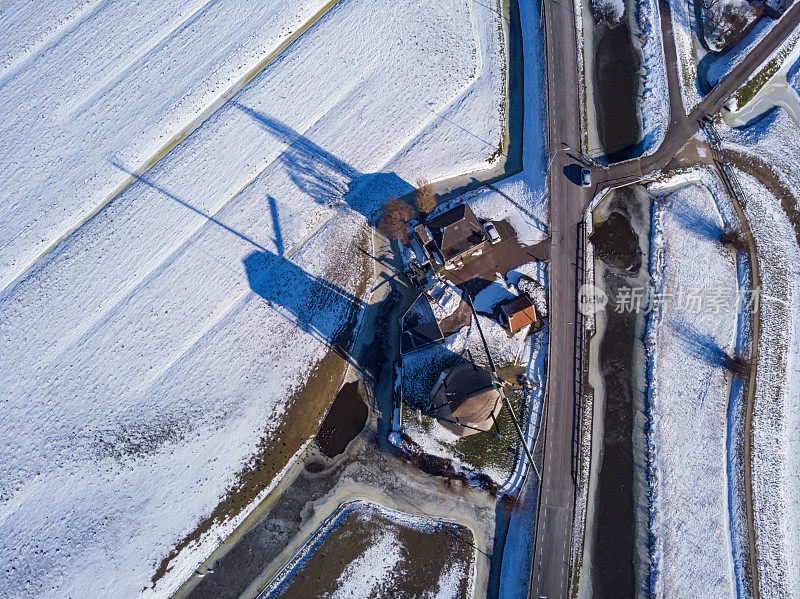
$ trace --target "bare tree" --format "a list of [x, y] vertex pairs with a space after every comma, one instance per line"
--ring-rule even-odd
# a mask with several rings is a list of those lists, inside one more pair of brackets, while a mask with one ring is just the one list
[[378, 229], [390, 239], [399, 239], [402, 243], [407, 245], [409, 242], [409, 238], [407, 230], [407, 221], [411, 219], [414, 215], [414, 209], [406, 201], [391, 197], [384, 203], [381, 215], [378, 221]]
[[740, 229], [736, 228], [726, 228], [720, 233], [719, 240], [723, 245], [726, 245], [734, 249], [738, 254], [746, 254], [748, 251], [748, 243], [746, 237]]
[[414, 195], [415, 204], [419, 212], [423, 217], [426, 216], [434, 210], [437, 204], [436, 195], [430, 182], [423, 178], [418, 180], [416, 189]]

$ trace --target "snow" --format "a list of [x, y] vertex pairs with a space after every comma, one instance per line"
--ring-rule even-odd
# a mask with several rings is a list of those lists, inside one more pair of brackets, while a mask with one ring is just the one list
[[516, 294], [513, 290], [509, 289], [504, 280], [498, 275], [495, 280], [488, 286], [477, 294], [473, 300], [473, 305], [476, 311], [491, 314], [495, 305], [503, 301], [514, 298]]
[[[648, 327], [647, 346], [650, 375], [648, 399], [650, 403], [650, 478], [652, 489], [651, 519], [653, 588], [658, 596], [733, 596], [736, 592], [729, 516], [726, 437], [729, 376], [721, 365], [722, 357], [733, 353], [736, 334], [736, 305], [707, 306], [701, 311], [685, 310], [669, 301], [653, 312]], [[675, 299], [681, 289], [701, 289], [708, 298], [716, 288], [735, 294], [738, 288], [736, 269], [730, 254], [708, 231], [723, 227], [724, 222], [709, 190], [696, 184], [677, 189], [656, 205], [651, 273], [656, 291]]]
[[437, 321], [440, 321], [454, 313], [461, 304], [461, 289], [447, 284], [440, 280], [429, 290], [430, 304], [433, 314]]
[[723, 51], [726, 47], [728, 39], [733, 39], [754, 22], [761, 14], [745, 0], [703, 0], [701, 11], [705, 41], [711, 50], [715, 52]]
[[[537, 3], [521, 2], [519, 8], [522, 26], [523, 56], [523, 90], [524, 116], [522, 127], [522, 172], [495, 183], [494, 187], [523, 212], [520, 218], [533, 225], [533, 229], [528, 229], [515, 220], [508, 205], [501, 208], [517, 232], [520, 242], [531, 244], [540, 241], [548, 236], [549, 218], [549, 204], [547, 199], [546, 178], [548, 160], [545, 144], [545, 129], [546, 125], [543, 33], [539, 25], [539, 7]], [[472, 208], [479, 217], [482, 210], [480, 201], [476, 200]], [[487, 218], [498, 221], [502, 218], [490, 214]], [[488, 213], [496, 207], [487, 208]]]
[[[410, 529], [433, 535], [453, 535], [454, 531], [450, 523], [423, 516], [403, 512], [361, 499], [355, 499], [344, 502], [314, 533], [270, 582], [262, 593], [269, 596], [284, 596], [293, 576], [307, 566], [310, 559], [323, 548], [330, 535], [342, 526], [347, 527], [350, 535], [357, 534], [351, 529], [357, 525], [359, 530], [367, 529], [370, 537], [368, 546], [344, 567], [336, 582], [336, 589], [330, 597], [337, 598], [368, 597], [381, 595], [389, 588], [395, 588], [408, 569], [413, 567], [413, 552], [416, 548], [408, 545], [399, 536], [403, 529]], [[446, 563], [432, 587], [425, 590], [424, 597], [433, 599], [458, 597], [461, 592], [460, 583], [467, 579], [466, 589], [471, 589], [474, 576], [474, 555], [466, 564], [460, 557], [453, 563]], [[340, 544], [350, 538], [347, 531], [336, 540]]]
[[371, 544], [366, 550], [347, 566], [337, 581], [337, 589], [331, 599], [343, 599], [355, 597], [368, 597], [378, 591], [382, 591], [393, 576], [395, 567], [401, 556], [402, 547], [398, 540], [394, 530], [376, 530]]
[[366, 3], [342, 0], [260, 71], [256, 67], [314, 15], [322, 2], [285, 3], [81, 3], [64, 1], [43, 7], [19, 2], [3, 4], [0, 20], [5, 42], [0, 75], [0, 163], [3, 209], [0, 213], [0, 397], [4, 413], [0, 522], [3, 596], [163, 596], [172, 592], [244, 517], [249, 509], [212, 529], [180, 554], [154, 590], [149, 583], [160, 561], [216, 507], [264, 439], [273, 436], [292, 396], [301, 388], [343, 324], [359, 311], [363, 279], [357, 245], [369, 217], [388, 195], [406, 192], [417, 177], [438, 178], [487, 166], [491, 152], [479, 138], [500, 139], [502, 59], [499, 15], [488, 7], [460, 1], [430, 5], [398, 1], [386, 15]]
[[[761, 596], [800, 596], [800, 383], [800, 253], [794, 228], [774, 187], [768, 188], [738, 167], [737, 177], [748, 199], [744, 208], [756, 241], [762, 289], [761, 314], [761, 330], [758, 347], [756, 394], [753, 417], [753, 492], [757, 563]], [[774, 174], [794, 199], [800, 197], [800, 162], [796, 153], [785, 151], [796, 144], [797, 126], [783, 110], [775, 109], [748, 127], [738, 130], [719, 128], [726, 146], [759, 161]]]
[[751, 49], [756, 45], [768, 34], [775, 22], [769, 18], [761, 18], [742, 40], [728, 51], [718, 55], [706, 54], [706, 59], [709, 64], [706, 76], [707, 81], [710, 86], [713, 86], [725, 77], [741, 62]]
[[[699, 104], [708, 89], [724, 78], [741, 62], [751, 49], [767, 35], [776, 21], [767, 17], [760, 18], [745, 36], [737, 43], [726, 51], [718, 54], [706, 51], [698, 38], [698, 27], [691, 4], [678, 0], [669, 0], [673, 30], [678, 58], [680, 87], [684, 106], [687, 113]], [[734, 4], [740, 0], [731, 0]]]
[[625, 6], [623, 0], [591, 0], [593, 8], [600, 14], [609, 19], [612, 24], [620, 21], [625, 11]]
[[697, 63], [695, 57], [694, 44], [699, 44], [693, 30], [694, 16], [691, 4], [680, 0], [669, 0], [672, 30], [676, 48], [681, 95], [685, 112], [689, 113], [702, 99], [697, 83]]
[[641, 34], [640, 39], [644, 72], [641, 107], [643, 135], [642, 146], [646, 155], [656, 151], [665, 137], [670, 118], [669, 95], [663, 46], [663, 39], [658, 0], [643, 0], [638, 3], [637, 20]]
[[153, 157], [166, 143], [217, 102], [232, 85], [265, 57], [323, 4], [321, 0], [294, 3], [290, 11], [277, 2], [261, 6], [245, 2], [209, 4], [204, 0], [189, 1], [168, 0], [158, 3], [99, 3], [90, 11], [61, 2], [65, 15], [54, 11], [50, 18], [71, 21], [71, 25], [52, 36], [43, 50], [27, 36], [44, 27], [58, 27], [36, 4], [17, 2], [3, 8], [1, 29], [14, 31], [0, 81], [0, 93], [4, 99], [0, 112], [0, 175], [3, 181], [4, 209], [0, 214], [0, 288], [5, 287], [48, 247], [98, 209], [128, 177], [112, 163], [124, 164], [134, 171]]
[[458, 563], [451, 566], [443, 571], [438, 581], [435, 596], [428, 590], [424, 597], [434, 599], [451, 599], [459, 595], [460, 582], [466, 575], [464, 564]]

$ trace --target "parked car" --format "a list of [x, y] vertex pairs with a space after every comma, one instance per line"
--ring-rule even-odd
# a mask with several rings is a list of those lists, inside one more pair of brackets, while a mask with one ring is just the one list
[[581, 168], [581, 186], [585, 187], [589, 187], [591, 184], [591, 170], [586, 167]]
[[489, 237], [491, 243], [494, 244], [500, 242], [501, 238], [495, 227], [492, 222], [486, 222], [482, 224], [487, 233]]

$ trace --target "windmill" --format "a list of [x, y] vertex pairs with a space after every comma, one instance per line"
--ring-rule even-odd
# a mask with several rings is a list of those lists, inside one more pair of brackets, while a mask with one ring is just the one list
[[467, 435], [479, 433], [488, 434], [502, 438], [496, 417], [504, 406], [514, 426], [515, 431], [530, 463], [539, 478], [539, 473], [514, 410], [504, 391], [505, 382], [498, 374], [495, 363], [492, 357], [476, 311], [469, 293], [465, 291], [463, 295], [472, 312], [488, 360], [489, 370], [478, 367], [469, 354], [469, 361], [456, 366], [448, 372], [443, 372], [435, 387], [437, 402], [432, 401], [426, 413], [440, 421], [447, 428], [456, 434]]

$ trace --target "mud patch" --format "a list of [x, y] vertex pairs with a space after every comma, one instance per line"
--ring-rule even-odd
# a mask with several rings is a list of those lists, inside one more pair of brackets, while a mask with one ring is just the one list
[[349, 444], [360, 432], [364, 428], [368, 414], [368, 409], [358, 389], [358, 382], [354, 381], [344, 385], [338, 393], [315, 439], [323, 453], [328, 457], [334, 457], [342, 453]]
[[373, 597], [403, 597], [444, 596], [455, 599], [469, 596], [474, 549], [471, 531], [462, 526], [403, 513], [362, 502], [354, 502], [345, 507], [316, 535], [294, 563], [290, 563], [271, 585], [268, 598], [350, 596]]

